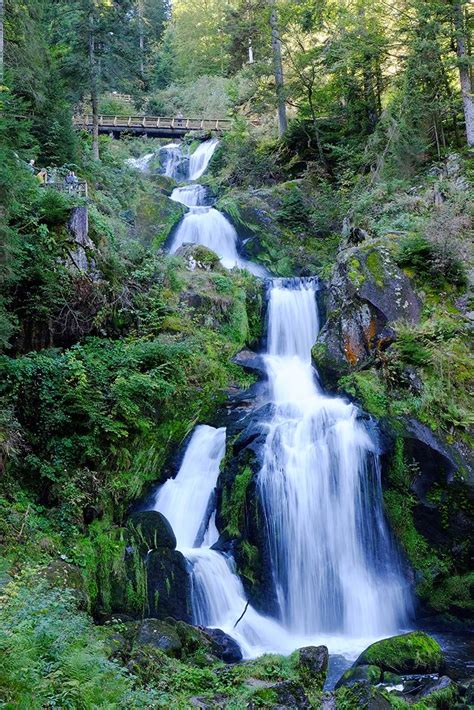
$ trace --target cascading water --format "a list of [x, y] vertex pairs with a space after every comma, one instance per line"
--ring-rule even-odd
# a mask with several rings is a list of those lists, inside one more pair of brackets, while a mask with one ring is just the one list
[[[186, 244], [198, 244], [208, 248], [218, 255], [223, 266], [228, 269], [236, 267], [245, 269], [257, 276], [263, 277], [268, 274], [263, 267], [243, 259], [239, 254], [237, 249], [238, 235], [235, 229], [228, 219], [220, 212], [208, 204], [208, 192], [204, 186], [197, 184], [191, 184], [173, 189], [171, 196], [172, 200], [180, 202], [190, 208], [189, 212], [183, 218], [175, 232], [169, 250], [172, 255], [181, 247]], [[196, 179], [203, 174], [218, 144], [218, 139], [212, 139], [201, 144], [189, 159], [189, 173], [190, 179]]]
[[268, 343], [265, 361], [274, 413], [270, 422], [258, 484], [264, 512], [281, 620], [285, 627], [296, 634], [312, 635], [324, 632], [363, 637], [377, 637], [397, 631], [406, 620], [409, 600], [399, 567], [397, 554], [391, 543], [383, 515], [378, 461], [374, 445], [366, 429], [358, 419], [358, 408], [340, 398], [329, 397], [320, 390], [311, 363], [311, 348], [319, 331], [314, 282], [310, 280], [275, 281], [270, 286], [268, 313]]
[[[186, 557], [190, 565], [192, 596], [193, 622], [203, 626], [220, 628], [237, 641], [246, 657], [255, 657], [271, 650], [289, 654], [293, 647], [293, 641], [275, 621], [257, 613], [247, 602], [242, 584], [235, 571], [234, 560], [210, 548], [217, 542], [218, 532], [215, 523], [215, 512], [212, 508], [212, 497], [219, 473], [220, 464], [225, 452], [225, 428], [216, 429], [205, 424], [195, 428], [176, 478], [170, 479], [158, 489], [155, 499], [153, 509], [162, 513], [170, 523], [177, 539], [177, 547]], [[245, 609], [245, 613], [238, 626], [234, 626]]]
[[199, 179], [204, 173], [219, 143], [218, 138], [214, 138], [200, 144], [192, 154], [189, 159], [189, 180], [192, 181]]
[[190, 207], [203, 206], [206, 204], [207, 196], [207, 189], [203, 186], [199, 184], [195, 184], [193, 185], [188, 185], [180, 187], [174, 189], [170, 196], [170, 199]]
[[[387, 634], [396, 633], [405, 624], [410, 608], [410, 596], [403, 582], [398, 557], [384, 521], [377, 449], [355, 406], [340, 398], [326, 396], [319, 387], [310, 354], [319, 329], [315, 292], [317, 283], [310, 279], [274, 280], [269, 285], [267, 352], [264, 358], [273, 413], [269, 422], [258, 484], [279, 611], [278, 621], [262, 615], [249, 605], [232, 558], [213, 549], [219, 537], [215, 522], [214, 492], [225, 447], [225, 430], [200, 425], [193, 433], [177, 477], [166, 482], [157, 492], [154, 508], [166, 516], [174, 529], [178, 548], [188, 560], [191, 578], [193, 623], [221, 628], [238, 642], [245, 657], [254, 657], [266, 652], [288, 653], [301, 646], [316, 643], [327, 643], [332, 653], [343, 653], [352, 657], [371, 642]], [[190, 207], [177, 229], [170, 247], [171, 254], [187, 243], [201, 244], [213, 250], [227, 268], [238, 266], [264, 277], [266, 270], [239, 257], [237, 234], [230, 222], [217, 210], [207, 204], [208, 190], [199, 184], [188, 184], [174, 189], [170, 198]], [[179, 143], [163, 147], [165, 173], [176, 179], [195, 179], [204, 173], [218, 140], [204, 142], [190, 159], [182, 154]]]
[[177, 143], [171, 143], [164, 146], [160, 149], [160, 159], [164, 175], [177, 180], [182, 180], [187, 179], [188, 175], [189, 163], [187, 156], [183, 155], [181, 144]]

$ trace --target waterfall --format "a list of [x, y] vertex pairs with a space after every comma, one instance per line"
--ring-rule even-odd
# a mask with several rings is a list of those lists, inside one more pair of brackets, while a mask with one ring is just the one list
[[189, 180], [193, 181], [199, 179], [204, 173], [219, 143], [217, 137], [212, 139], [199, 144], [199, 145], [190, 157], [189, 162]]
[[194, 207], [200, 205], [202, 206], [206, 204], [207, 196], [207, 190], [203, 185], [197, 184], [192, 184], [179, 187], [174, 189], [170, 196], [170, 199], [189, 207]]
[[[258, 613], [249, 605], [242, 620], [234, 627], [247, 605], [247, 599], [241, 582], [236, 573], [233, 559], [210, 548], [218, 540], [218, 532], [215, 526], [215, 511], [209, 511], [219, 472], [220, 464], [225, 452], [225, 428], [216, 429], [202, 424], [194, 430], [176, 478], [170, 479], [158, 489], [152, 508], [162, 513], [170, 522], [177, 540], [177, 549], [181, 551], [189, 562], [191, 579], [193, 619], [195, 624], [222, 629], [238, 642], [244, 655], [249, 658], [273, 651], [288, 653], [294, 648], [294, 642], [277, 622]], [[203, 527], [206, 531], [201, 535]]]
[[[264, 267], [246, 260], [239, 255], [237, 247], [238, 243], [238, 235], [232, 224], [221, 212], [206, 204], [208, 197], [207, 189], [203, 186], [198, 184], [191, 184], [174, 189], [170, 198], [189, 207], [189, 211], [183, 218], [175, 232], [168, 251], [173, 255], [181, 247], [186, 244], [196, 244], [205, 246], [218, 255], [223, 266], [229, 270], [235, 267], [244, 269], [260, 277], [265, 277], [267, 273]], [[203, 153], [209, 159], [211, 147], [207, 146]]]
[[125, 162], [128, 166], [140, 171], [143, 172], [147, 171], [150, 162], [156, 153], [152, 152], [138, 158], [128, 158]]
[[357, 407], [338, 397], [329, 397], [321, 391], [311, 364], [311, 348], [319, 331], [314, 280], [286, 280], [275, 279], [270, 286], [268, 313], [268, 342], [265, 362], [274, 414], [269, 424], [258, 485], [264, 512], [275, 585], [283, 626], [296, 634], [311, 635], [323, 632], [354, 636], [381, 636], [396, 632], [406, 620], [409, 603], [397, 557], [384, 521], [378, 459], [371, 437], [359, 419]]

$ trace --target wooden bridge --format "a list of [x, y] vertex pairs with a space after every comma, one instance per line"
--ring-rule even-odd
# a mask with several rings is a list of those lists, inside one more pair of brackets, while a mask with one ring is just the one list
[[[104, 115], [100, 114], [98, 118], [99, 133], [112, 135], [118, 138], [123, 132], [135, 135], [144, 135], [150, 137], [169, 137], [178, 138], [193, 130], [204, 131], [219, 134], [230, 129], [232, 124], [231, 119], [207, 119], [143, 116], [133, 116]], [[85, 114], [73, 117], [74, 126], [87, 130], [92, 130], [93, 122], [92, 114]]]

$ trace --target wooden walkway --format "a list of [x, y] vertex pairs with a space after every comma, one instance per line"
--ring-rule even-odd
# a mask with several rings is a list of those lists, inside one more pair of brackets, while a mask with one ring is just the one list
[[[231, 119], [183, 118], [170, 117], [101, 115], [99, 117], [99, 133], [112, 135], [118, 138], [123, 132], [135, 135], [144, 135], [150, 137], [182, 137], [188, 132], [193, 130], [204, 131], [219, 134], [230, 129], [232, 124]], [[93, 123], [92, 114], [86, 114], [73, 117], [75, 127], [91, 131]]]

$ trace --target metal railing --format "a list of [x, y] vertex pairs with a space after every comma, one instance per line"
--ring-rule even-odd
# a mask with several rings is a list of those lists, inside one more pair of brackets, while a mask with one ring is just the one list
[[72, 195], [78, 197], [88, 197], [88, 183], [84, 180], [78, 180], [78, 182], [72, 183], [67, 183], [63, 181], [47, 182], [41, 184], [41, 187], [53, 189], [60, 192]]
[[[199, 130], [220, 131], [230, 130], [233, 121], [226, 119], [187, 118], [144, 116], [133, 115], [129, 116], [110, 115], [100, 114], [98, 118], [99, 127], [106, 127], [112, 129], [117, 128], [124, 129], [128, 128], [159, 129]], [[85, 114], [74, 117], [74, 124], [79, 127], [88, 128], [92, 127], [93, 123], [93, 118], [92, 114]]]

